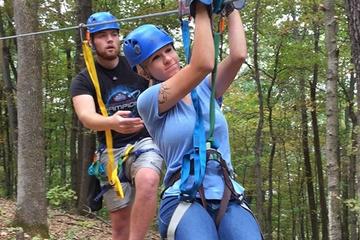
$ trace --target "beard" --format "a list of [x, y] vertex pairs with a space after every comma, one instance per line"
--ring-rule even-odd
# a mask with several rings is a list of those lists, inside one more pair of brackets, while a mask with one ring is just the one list
[[113, 51], [109, 51], [105, 49], [106, 50], [100, 51], [96, 49], [96, 52], [97, 56], [105, 60], [113, 60], [117, 58], [120, 52], [119, 48], [118, 48]]

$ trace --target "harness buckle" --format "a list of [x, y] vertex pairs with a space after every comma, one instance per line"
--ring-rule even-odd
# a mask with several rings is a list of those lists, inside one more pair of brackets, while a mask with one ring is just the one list
[[195, 153], [199, 153], [200, 151], [199, 147], [194, 147], [194, 151]]
[[244, 195], [243, 194], [239, 194], [238, 201], [239, 199], [240, 203], [242, 203], [244, 199]]
[[194, 202], [194, 197], [189, 194], [185, 193], [180, 193], [179, 197], [180, 201], [181, 201], [185, 202], [190, 203]]

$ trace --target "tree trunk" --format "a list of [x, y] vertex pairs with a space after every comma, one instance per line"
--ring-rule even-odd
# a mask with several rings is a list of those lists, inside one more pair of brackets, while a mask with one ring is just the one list
[[[76, 0], [76, 4], [77, 22], [78, 24], [87, 22], [87, 18], [91, 15], [92, 9], [92, 5], [91, 1], [85, 0]], [[82, 55], [82, 46], [81, 37], [78, 32], [77, 32], [75, 36], [76, 47], [75, 60], [75, 68], [74, 68], [76, 75], [82, 68], [86, 67], [85, 66]]]
[[[273, 87], [277, 78], [277, 74], [279, 61], [279, 57], [281, 46], [281, 42], [276, 49], [275, 56], [274, 73], [271, 80], [266, 99], [267, 106], [269, 114], [268, 115], [268, 121], [271, 140], [271, 148], [269, 160], [268, 177], [268, 182], [269, 188], [268, 186], [269, 198], [268, 202], [267, 221], [267, 225], [266, 234], [268, 240], [272, 240], [272, 221], [273, 187], [273, 165], [276, 149], [276, 137], [274, 133], [273, 126], [273, 120], [272, 116], [273, 108], [271, 101]], [[278, 194], [280, 195], [278, 188]], [[280, 221], [279, 219], [278, 225]]]
[[81, 170], [80, 187], [78, 203], [78, 209], [81, 214], [81, 211], [87, 203], [87, 195], [89, 187], [89, 175], [87, 174], [87, 170], [93, 158], [94, 152], [96, 146], [96, 142], [95, 135], [89, 131], [83, 133], [83, 140], [82, 151], [83, 151], [81, 163], [82, 163]]
[[291, 178], [290, 168], [290, 164], [287, 156], [286, 145], [284, 140], [282, 140], [282, 144], [283, 152], [282, 150], [284, 157], [283, 155], [282, 159], [286, 160], [284, 161], [286, 170], [287, 181], [289, 197], [291, 213], [291, 220], [292, 224], [291, 233], [292, 231], [291, 238], [289, 239], [295, 240], [296, 238], [296, 218], [295, 207], [293, 197], [293, 188], [291, 182], [292, 176]]
[[337, 28], [335, 13], [335, 0], [325, 0], [325, 40], [328, 58], [327, 63], [328, 67], [327, 72], [326, 97], [326, 113], [327, 117], [326, 132], [326, 153], [328, 173], [329, 208], [329, 240], [336, 240], [341, 239], [341, 224], [340, 220], [341, 212], [341, 204], [340, 199], [341, 199], [339, 187], [339, 171], [338, 158], [339, 154], [338, 137], [338, 116], [337, 93], [338, 69], [338, 52], [336, 40]]
[[[88, 176], [87, 175], [87, 170], [83, 167], [88, 163], [82, 163], [86, 158], [83, 153], [84, 153], [83, 147], [87, 145], [83, 143], [84, 137], [83, 129], [76, 116], [74, 114], [73, 116], [71, 137], [71, 141], [73, 141], [75, 136], [77, 136], [78, 146], [77, 150], [77, 154], [69, 156], [71, 160], [71, 165], [72, 187], [76, 192], [78, 197], [77, 208], [80, 214], [83, 207], [82, 193], [81, 192], [84, 188], [82, 180], [84, 175]], [[92, 5], [91, 1], [83, 0], [77, 0], [76, 3], [77, 20], [78, 24], [82, 23], [86, 23], [87, 19], [91, 14], [92, 9]], [[81, 54], [82, 52], [81, 44], [82, 44], [80, 35], [77, 33], [75, 36], [76, 47], [75, 60], [75, 71], [76, 75], [85, 65]], [[76, 148], [75, 150], [72, 145], [70, 151], [72, 154], [76, 153]]]
[[[320, 140], [317, 113], [317, 101], [316, 92], [318, 80], [319, 66], [317, 62], [313, 66], [313, 78], [310, 84], [311, 114], [311, 119], [313, 134], [313, 140], [315, 160], [316, 165], [319, 190], [320, 217], [321, 221], [321, 231], [323, 240], [328, 240], [328, 211], [326, 203], [325, 185], [324, 182], [323, 169]], [[314, 22], [314, 52], [316, 55], [320, 54], [319, 39], [320, 35], [320, 31], [318, 22]], [[313, 9], [315, 15], [318, 11], [318, 5], [314, 4]]]
[[[306, 224], [305, 209], [303, 208], [301, 208], [299, 213], [300, 223], [299, 236], [301, 240], [306, 240], [307, 238], [307, 229]], [[301, 203], [307, 202], [304, 196], [304, 191], [301, 191], [301, 195], [299, 196], [300, 202]], [[310, 237], [309, 239], [311, 239]]]
[[311, 227], [311, 239], [315, 239], [315, 240], [319, 239], [318, 231], [317, 216], [317, 209], [314, 190], [313, 181], [312, 169], [310, 159], [309, 147], [308, 138], [308, 121], [306, 104], [305, 89], [305, 82], [304, 78], [300, 75], [300, 87], [301, 117], [302, 139], [302, 147], [304, 160], [305, 176], [305, 180], [307, 188], [307, 193], [309, 208]]
[[[68, 150], [68, 148], [64, 148], [61, 152], [61, 177], [63, 180], [63, 184], [66, 184], [69, 180], [67, 177], [67, 162], [66, 153]], [[68, 88], [70, 88], [70, 84], [72, 77], [72, 71], [71, 73], [72, 67], [71, 49], [70, 47], [66, 47], [65, 52], [66, 50], [67, 73], [67, 77], [69, 85]], [[68, 127], [66, 124], [66, 120], [68, 112], [68, 107], [64, 105], [63, 108], [63, 126], [62, 124], [64, 131], [64, 146], [68, 146]], [[68, 41], [67, 44], [69, 44]]]
[[[47, 211], [46, 199], [45, 176], [44, 144], [43, 129], [42, 87], [41, 74], [41, 43], [37, 36], [26, 36], [17, 39], [18, 47], [18, 75], [17, 90], [18, 112], [19, 135], [18, 162], [18, 181], [17, 198], [16, 221], [24, 230], [32, 235], [39, 235], [48, 238]], [[14, 0], [14, 14], [17, 34], [38, 31], [37, 10], [38, 12], [39, 2], [34, 0], [30, 1]]]
[[[348, 144], [352, 147], [348, 152], [348, 148], [343, 148], [343, 155], [347, 157], [342, 161], [341, 169], [342, 179], [341, 189], [342, 193], [342, 199], [354, 199], [355, 195], [356, 153], [356, 135], [355, 130], [357, 127], [357, 121], [354, 107], [355, 91], [355, 80], [354, 73], [353, 70], [350, 74], [350, 80], [348, 89], [340, 80], [339, 84], [343, 90], [343, 94], [346, 98], [344, 119], [345, 131], [345, 139], [349, 140]], [[356, 225], [356, 217], [355, 212], [351, 211], [344, 200], [342, 206], [343, 207], [342, 234], [343, 239], [357, 240]]]
[[[357, 165], [356, 163], [357, 161], [355, 153], [355, 149], [357, 148], [356, 131], [356, 128], [353, 126], [351, 135], [352, 147], [353, 151], [350, 156], [349, 171], [348, 169], [349, 175], [349, 198], [354, 199], [356, 198], [356, 171]], [[360, 232], [359, 223], [360, 221], [357, 219], [358, 213], [354, 211], [350, 211], [349, 214], [349, 228], [350, 240], [358, 240], [359, 238]], [[357, 123], [355, 127], [358, 127]]]
[[263, 95], [262, 91], [262, 87], [260, 81], [260, 72], [258, 60], [258, 27], [260, 4], [260, 0], [257, 0], [256, 3], [254, 20], [253, 27], [253, 40], [254, 52], [253, 56], [254, 62], [254, 79], [256, 83], [257, 89], [259, 109], [259, 118], [255, 138], [255, 144], [254, 148], [255, 158], [255, 165], [256, 187], [256, 207], [257, 217], [263, 229], [265, 225], [264, 202], [263, 185], [263, 180], [261, 170], [261, 161], [263, 146], [262, 140], [264, 119]]
[[72, 117], [70, 137], [69, 143], [70, 145], [70, 160], [71, 168], [70, 172], [71, 178], [71, 188], [77, 193], [79, 192], [78, 185], [78, 181], [79, 181], [78, 177], [79, 171], [78, 163], [77, 150], [77, 145], [80, 144], [76, 141], [79, 139], [79, 121], [73, 109], [72, 113]]
[[[350, 74], [350, 81], [349, 88], [347, 92], [348, 100], [347, 115], [350, 120], [351, 124], [350, 130], [349, 130], [351, 150], [349, 156], [349, 162], [347, 171], [348, 173], [348, 190], [350, 199], [356, 199], [356, 149], [357, 147], [356, 130], [358, 127], [358, 122], [355, 109], [354, 108], [355, 102], [354, 104], [355, 98], [355, 89], [356, 79], [354, 75], [354, 70]], [[353, 211], [349, 211], [349, 228], [350, 240], [358, 240], [357, 226], [357, 214]]]
[[279, 174], [277, 179], [278, 183], [278, 187], [277, 202], [277, 208], [278, 212], [277, 217], [277, 240], [280, 240], [281, 238], [281, 190], [280, 192], [281, 186], [281, 175]]

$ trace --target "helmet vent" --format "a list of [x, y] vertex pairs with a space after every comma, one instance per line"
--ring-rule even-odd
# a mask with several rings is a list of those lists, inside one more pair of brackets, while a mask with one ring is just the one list
[[140, 45], [136, 43], [134, 46], [134, 50], [137, 55], [140, 55], [141, 53], [141, 47], [139, 46]]

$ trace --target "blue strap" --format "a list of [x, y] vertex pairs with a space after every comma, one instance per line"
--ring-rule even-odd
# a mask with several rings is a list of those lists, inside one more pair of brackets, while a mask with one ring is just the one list
[[101, 187], [101, 192], [97, 194], [95, 198], [94, 199], [97, 203], [100, 199], [106, 192], [112, 188], [113, 187], [109, 184], [107, 184]]
[[136, 158], [142, 154], [148, 152], [152, 151], [156, 153], [161, 156], [162, 156], [161, 152], [158, 149], [154, 148], [150, 148], [146, 149], [140, 149], [134, 150], [130, 153], [133, 154], [137, 157]]
[[[185, 155], [183, 158], [181, 173], [181, 179], [180, 186], [181, 196], [183, 200], [191, 200], [195, 198], [198, 189], [202, 183], [203, 179], [205, 175], [206, 165], [206, 144], [205, 131], [202, 117], [202, 113], [199, 100], [197, 93], [195, 89], [192, 89], [191, 96], [192, 100], [196, 113], [196, 119], [194, 131], [193, 136], [193, 148], [191, 153]], [[189, 20], [181, 20], [181, 25], [183, 42], [185, 54], [186, 62], [189, 63], [190, 59], [190, 41]]]
[[191, 93], [193, 104], [197, 114], [196, 119], [193, 137], [193, 148], [192, 152], [184, 156], [182, 164], [180, 188], [181, 194], [182, 199], [189, 201], [195, 198], [198, 189], [201, 185], [205, 175], [206, 165], [206, 144], [205, 131], [202, 116], [199, 100], [196, 90], [194, 89]]
[[189, 22], [188, 20], [181, 20], [181, 24], [182, 36], [183, 45], [185, 56], [186, 63], [188, 64], [190, 60], [190, 40]]

